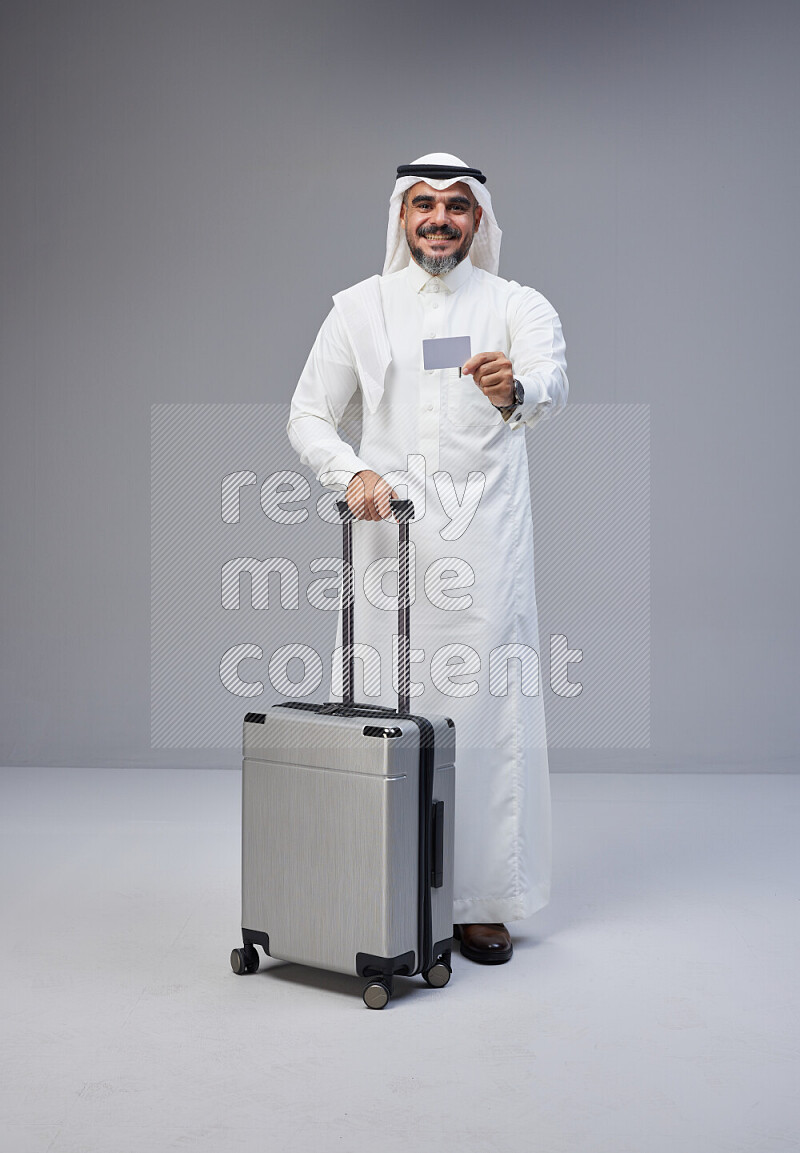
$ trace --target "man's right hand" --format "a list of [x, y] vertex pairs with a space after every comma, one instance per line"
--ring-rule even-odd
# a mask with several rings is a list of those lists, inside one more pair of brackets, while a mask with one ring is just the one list
[[398, 495], [380, 475], [370, 470], [364, 470], [354, 475], [346, 490], [346, 500], [351, 511], [357, 519], [377, 521], [391, 517], [390, 500]]

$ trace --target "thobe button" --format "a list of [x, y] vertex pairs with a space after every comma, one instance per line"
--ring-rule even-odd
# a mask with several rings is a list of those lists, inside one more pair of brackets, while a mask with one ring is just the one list
[[439, 306], [437, 301], [432, 304], [432, 308], [434, 309], [438, 309]]
[[432, 412], [434, 407], [433, 403], [429, 403], [426, 407], [428, 412]]

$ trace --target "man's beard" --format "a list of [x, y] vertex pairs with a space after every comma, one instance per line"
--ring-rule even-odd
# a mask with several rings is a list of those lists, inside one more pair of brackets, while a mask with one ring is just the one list
[[[407, 239], [413, 260], [426, 272], [432, 276], [438, 276], [445, 275], [453, 270], [468, 254], [473, 238], [471, 234], [466, 236], [457, 250], [451, 254], [439, 256], [426, 254], [422, 249], [407, 232]], [[434, 235], [450, 239], [456, 238], [459, 234], [458, 230], [449, 226], [438, 228], [429, 225], [423, 227], [418, 234], [422, 237]]]

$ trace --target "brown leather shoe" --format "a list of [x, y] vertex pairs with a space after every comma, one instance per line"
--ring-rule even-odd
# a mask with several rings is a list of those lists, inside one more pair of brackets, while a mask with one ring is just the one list
[[492, 924], [463, 924], [454, 926], [456, 938], [460, 940], [460, 951], [466, 958], [481, 964], [501, 964], [510, 960], [513, 952], [513, 948], [509, 931], [503, 923]]

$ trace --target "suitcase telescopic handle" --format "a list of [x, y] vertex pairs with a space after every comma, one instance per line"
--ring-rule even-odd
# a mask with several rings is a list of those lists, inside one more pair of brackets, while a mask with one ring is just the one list
[[[389, 503], [399, 529], [398, 566], [398, 714], [409, 713], [410, 681], [410, 611], [409, 588], [409, 525], [414, 517], [413, 501], [394, 498]], [[352, 523], [356, 519], [346, 500], [336, 500], [343, 530], [342, 655], [343, 705], [353, 705], [354, 665], [354, 588]]]

